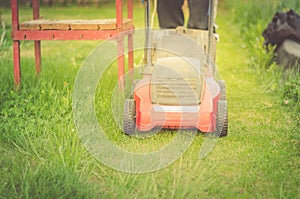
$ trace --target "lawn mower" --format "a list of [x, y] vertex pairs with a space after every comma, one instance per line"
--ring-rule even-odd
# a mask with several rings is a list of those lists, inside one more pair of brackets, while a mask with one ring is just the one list
[[220, 137], [227, 136], [228, 122], [227, 106], [225, 82], [221, 80], [216, 80], [216, 69], [214, 65], [216, 57], [216, 35], [214, 32], [214, 11], [215, 5], [214, 0], [211, 0], [209, 5], [208, 30], [189, 29], [182, 27], [178, 27], [175, 29], [168, 29], [150, 30], [150, 0], [145, 0], [146, 32], [144, 57], [143, 78], [134, 83], [131, 98], [125, 99], [124, 108], [123, 129], [125, 134], [131, 135], [143, 132], [148, 132], [155, 128], [170, 129], [197, 129], [204, 133], [211, 133]]

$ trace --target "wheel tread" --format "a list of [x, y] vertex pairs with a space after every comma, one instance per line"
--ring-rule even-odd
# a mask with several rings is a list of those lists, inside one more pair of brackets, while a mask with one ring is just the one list
[[132, 135], [135, 131], [135, 103], [133, 99], [126, 99], [124, 105], [124, 118], [123, 123], [124, 121], [123, 127], [124, 133], [128, 135]]

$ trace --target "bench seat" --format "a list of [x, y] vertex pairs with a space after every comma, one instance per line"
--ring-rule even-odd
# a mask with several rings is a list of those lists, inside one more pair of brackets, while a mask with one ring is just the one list
[[[33, 20], [24, 22], [19, 24], [19, 30], [116, 30], [117, 26], [116, 19], [110, 19], [88, 20], [54, 20], [36, 19], [38, 20]], [[133, 21], [130, 19], [123, 19], [123, 28], [133, 27]]]

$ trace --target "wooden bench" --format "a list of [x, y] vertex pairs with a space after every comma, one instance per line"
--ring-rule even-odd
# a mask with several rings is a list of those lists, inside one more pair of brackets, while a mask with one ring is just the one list
[[25, 40], [30, 40], [34, 41], [35, 57], [36, 73], [39, 74], [41, 70], [41, 40], [98, 40], [115, 39], [117, 43], [118, 59], [118, 70], [119, 86], [124, 89], [124, 79], [122, 78], [125, 72], [124, 49], [124, 37], [128, 36], [128, 67], [130, 71], [133, 67], [133, 34], [134, 30], [133, 17], [133, 0], [127, 0], [127, 18], [123, 18], [123, 0], [116, 0], [115, 4], [116, 6], [116, 18], [112, 19], [82, 20], [51, 20], [41, 19], [39, 15], [39, 0], [32, 0], [33, 20], [20, 23], [19, 22], [18, 0], [11, 0], [12, 20], [12, 33], [13, 45], [14, 67], [14, 78], [15, 86], [19, 88], [21, 81], [20, 48], [20, 41]]
[[[21, 23], [19, 27], [20, 30], [116, 30], [117, 28], [116, 19], [91, 20], [52, 20], [36, 19], [38, 20], [33, 20]], [[128, 28], [133, 26], [132, 20], [128, 19], [123, 19], [123, 22], [124, 28]]]

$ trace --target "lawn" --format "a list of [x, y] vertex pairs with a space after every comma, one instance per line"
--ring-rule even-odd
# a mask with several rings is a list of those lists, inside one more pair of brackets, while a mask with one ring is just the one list
[[[42, 72], [37, 79], [34, 70], [34, 55], [32, 42], [21, 42], [22, 84], [20, 91], [14, 91], [13, 77], [12, 48], [10, 38], [6, 38], [6, 44], [0, 47], [0, 191], [0, 198], [300, 198], [300, 181], [299, 118], [299, 112], [294, 112], [293, 107], [285, 106], [283, 97], [274, 81], [278, 81], [280, 75], [275, 70], [269, 69], [263, 72], [252, 67], [253, 57], [243, 36], [241, 26], [231, 18], [233, 10], [227, 6], [229, 1], [224, 0], [220, 3], [217, 21], [219, 25], [218, 33], [221, 39], [217, 47], [217, 63], [220, 75], [226, 81], [229, 107], [229, 137], [219, 139], [213, 149], [205, 158], [199, 159], [199, 151], [206, 136], [201, 134], [196, 135], [192, 143], [185, 153], [169, 166], [153, 172], [133, 174], [112, 169], [93, 157], [81, 140], [73, 118], [73, 90], [76, 77], [85, 59], [101, 42], [89, 41], [42, 41]], [[177, 131], [161, 132], [147, 139], [136, 139], [124, 135], [114, 120], [111, 108], [111, 101], [117, 82], [117, 74], [115, 62], [105, 72], [97, 88], [95, 107], [96, 116], [110, 141], [124, 150], [138, 152], [149, 152], [162, 148], [176, 137]], [[113, 17], [114, 13], [113, 3], [97, 8], [79, 8], [75, 6], [65, 7], [41, 8], [41, 15], [47, 18], [83, 18], [87, 19]], [[143, 27], [143, 6], [139, 3], [135, 3], [135, 17], [136, 27]], [[1, 20], [5, 22], [7, 31], [10, 32], [10, 9], [0, 8]], [[31, 18], [31, 9], [21, 8], [21, 21]], [[136, 56], [135, 64], [140, 63], [140, 56]]]

